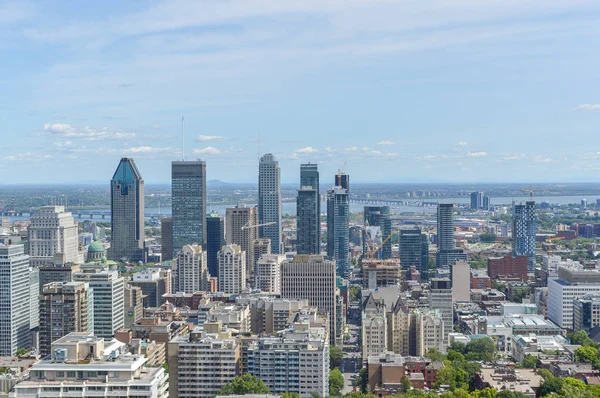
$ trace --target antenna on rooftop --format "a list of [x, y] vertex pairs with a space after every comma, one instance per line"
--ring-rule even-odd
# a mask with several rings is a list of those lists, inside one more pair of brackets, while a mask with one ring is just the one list
[[185, 159], [184, 144], [184, 116], [182, 116], [182, 161], [186, 160]]

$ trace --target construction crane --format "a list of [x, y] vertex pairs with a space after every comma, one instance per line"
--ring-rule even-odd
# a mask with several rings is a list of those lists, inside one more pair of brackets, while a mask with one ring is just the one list
[[390, 240], [393, 234], [392, 232], [391, 234], [384, 239], [381, 244], [377, 245], [373, 245], [373, 246], [374, 247], [370, 248], [369, 253], [370, 260], [374, 260], [374, 258], [375, 252], [379, 250], [386, 244], [388, 240]]
[[[528, 192], [530, 196], [530, 200], [533, 200], [534, 189], [532, 185], [530, 185], [529, 189], [521, 189], [521, 192], [526, 193]], [[549, 187], [543, 188], [545, 187], [540, 187], [535, 189], [535, 191], [539, 192], [540, 191], [558, 190], [562, 190], [562, 188], [555, 188]]]
[[341, 184], [341, 176], [342, 176], [344, 171], [347, 164], [347, 161], [345, 161], [341, 169], [338, 169], [338, 178]]
[[552, 242], [558, 240], [562, 240], [566, 238], [564, 237], [548, 237], [545, 241], [545, 242], [547, 245], [547, 252], [549, 257], [552, 253], [552, 249], [553, 245]]
[[277, 224], [276, 222], [271, 222], [260, 224], [251, 225], [250, 221], [248, 221], [245, 225], [241, 227], [242, 232], [243, 231], [247, 229], [257, 228], [260, 227], [272, 225]]

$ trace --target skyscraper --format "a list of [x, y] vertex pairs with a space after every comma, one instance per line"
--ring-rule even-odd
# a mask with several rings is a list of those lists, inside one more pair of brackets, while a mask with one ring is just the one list
[[173, 226], [172, 217], [164, 217], [160, 219], [161, 231], [161, 261], [173, 260]]
[[259, 164], [259, 189], [258, 214], [259, 224], [273, 223], [273, 224], [260, 227], [259, 234], [260, 238], [271, 238], [272, 253], [276, 254], [283, 253], [284, 249], [282, 245], [281, 182], [279, 163], [272, 154], [266, 154], [261, 157]]
[[429, 307], [432, 310], [440, 310], [444, 324], [444, 346], [448, 346], [448, 336], [450, 332], [454, 330], [453, 323], [453, 317], [454, 313], [452, 288], [452, 284], [449, 278], [432, 278], [430, 282]]
[[483, 198], [483, 209], [486, 210], [490, 210], [491, 204], [490, 198], [488, 195], [484, 195]]
[[316, 190], [309, 186], [304, 186], [298, 191], [297, 202], [297, 254], [320, 254], [320, 235], [318, 207], [318, 194]]
[[217, 253], [225, 243], [225, 218], [218, 215], [218, 213], [211, 213], [206, 217], [207, 237], [207, 243], [206, 247], [208, 272], [209, 271], [211, 277], [218, 277], [218, 260]]
[[537, 227], [536, 222], [535, 201], [526, 201], [525, 204], [519, 204], [514, 206], [513, 223], [512, 234], [513, 232], [513, 256], [528, 256], [528, 272], [535, 272], [536, 237]]
[[472, 192], [470, 195], [470, 208], [475, 210], [482, 209], [483, 207], [483, 192]]
[[[239, 245], [246, 255], [246, 276], [248, 280], [252, 280], [254, 268], [253, 251], [252, 245], [257, 236], [258, 230], [258, 213], [256, 207], [248, 207], [239, 205], [235, 207], [226, 209], [226, 243]], [[218, 277], [218, 272], [217, 274], [210, 276]], [[218, 250], [221, 250], [222, 244]]]
[[[316, 216], [317, 220], [316, 225], [317, 232], [315, 233], [320, 237], [320, 217], [321, 211], [320, 191], [319, 178], [318, 165], [309, 163], [307, 164], [301, 164], [300, 169], [300, 190], [304, 187], [310, 187], [315, 190], [316, 194]], [[318, 254], [319, 252], [315, 253]]]
[[66, 212], [64, 206], [43, 206], [39, 212], [32, 215], [30, 219], [31, 223], [27, 230], [30, 261], [31, 266], [37, 268], [43, 265], [52, 264], [54, 254], [61, 253], [65, 255], [66, 262], [81, 263], [83, 259], [79, 250], [78, 231], [78, 226], [70, 212]]
[[219, 268], [218, 287], [219, 291], [228, 294], [238, 294], [246, 288], [246, 265], [245, 263], [246, 257], [244, 252], [239, 245], [232, 244], [223, 246], [221, 250], [218, 254], [219, 264]]
[[110, 259], [117, 261], [124, 259], [132, 261], [144, 261], [144, 181], [132, 158], [122, 158], [111, 180], [111, 245], [109, 253]]
[[185, 245], [178, 254], [177, 261], [177, 287], [176, 292], [193, 293], [200, 291], [208, 291], [210, 276], [207, 266], [207, 253], [198, 245]]
[[437, 209], [437, 241], [436, 266], [438, 270], [438, 275], [441, 272], [449, 271], [449, 267], [456, 261], [461, 260], [467, 261], [467, 254], [464, 253], [463, 249], [456, 248], [455, 244], [454, 235], [455, 230], [454, 223], [454, 205], [450, 203], [439, 203]]
[[349, 196], [347, 190], [338, 185], [328, 190], [327, 197], [327, 255], [329, 259], [336, 261], [337, 274], [345, 277], [349, 276], [349, 264], [348, 260], [349, 252]]
[[348, 175], [341, 172], [335, 175], [334, 183], [334, 186], [339, 186], [345, 189], [349, 195], [349, 175]]
[[173, 257], [186, 245], [194, 244], [204, 246], [206, 242], [206, 163], [198, 159], [194, 161], [172, 161], [172, 208], [173, 230]]
[[369, 241], [376, 244], [378, 243], [385, 242], [377, 252], [375, 257], [383, 259], [390, 259], [392, 256], [392, 245], [391, 238], [387, 239], [391, 236], [391, 219], [389, 206], [364, 206], [364, 224], [365, 228], [363, 234], [363, 253], [367, 253], [367, 245]]
[[421, 279], [426, 282], [429, 278], [429, 269], [428, 265], [429, 261], [429, 247], [427, 235], [423, 233], [419, 227], [408, 229], [400, 229], [399, 234], [399, 251], [400, 263], [403, 270], [408, 270], [411, 266], [415, 266], [421, 274]]
[[30, 312], [31, 308], [30, 295], [29, 262], [29, 256], [24, 254], [24, 245], [0, 245], [0, 286], [0, 302], [2, 306], [0, 313], [0, 356], [14, 356], [18, 348], [25, 347], [30, 347]]

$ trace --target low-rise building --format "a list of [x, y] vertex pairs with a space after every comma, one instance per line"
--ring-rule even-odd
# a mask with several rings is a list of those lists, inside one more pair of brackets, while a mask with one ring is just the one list
[[494, 366], [492, 367], [483, 367], [475, 377], [475, 384], [477, 389], [493, 388], [499, 391], [508, 391], [519, 392], [531, 398], [535, 398], [536, 392], [544, 380], [534, 369], [516, 369], [503, 366]]

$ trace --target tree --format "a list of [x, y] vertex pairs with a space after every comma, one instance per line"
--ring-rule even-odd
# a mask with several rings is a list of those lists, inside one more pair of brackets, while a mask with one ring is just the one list
[[544, 397], [551, 394], [560, 392], [564, 384], [564, 379], [558, 378], [553, 377], [544, 381], [539, 388], [536, 393], [536, 397], [541, 398], [539, 397]]
[[343, 352], [340, 347], [334, 346], [330, 346], [330, 354], [329, 352], [330, 360], [330, 369], [339, 368], [342, 363], [343, 359]]
[[496, 349], [496, 345], [491, 338], [486, 337], [479, 339], [473, 340], [466, 345], [465, 352], [465, 358], [470, 361], [479, 361], [483, 360], [490, 361], [495, 358]]
[[248, 373], [244, 374], [244, 375], [235, 377], [230, 383], [225, 384], [217, 394], [218, 395], [234, 395], [257, 394], [270, 394], [268, 387], [264, 383], [256, 377]]
[[520, 392], [513, 391], [507, 390], [503, 390], [498, 393], [496, 397], [499, 398], [528, 398], [528, 396]]
[[479, 237], [481, 242], [489, 242], [487, 243], [495, 242], [497, 237], [495, 234], [490, 233], [486, 233], [484, 234], [480, 234]]
[[466, 349], [466, 345], [464, 343], [458, 342], [454, 342], [450, 345], [449, 350], [451, 350], [456, 351], [462, 354], [464, 354]]
[[426, 354], [426, 356], [427, 358], [433, 361], [440, 361], [444, 360], [444, 355], [438, 350], [434, 348], [430, 348]]
[[283, 398], [299, 398], [299, 394], [294, 392], [295, 393], [282, 393], [281, 396]]
[[364, 394], [366, 394], [368, 390], [368, 375], [367, 370], [366, 368], [362, 368], [358, 374], [358, 375], [356, 379], [356, 386], [360, 388], [360, 391]]
[[464, 361], [465, 359], [464, 355], [461, 353], [452, 349], [448, 351], [447, 355], [447, 359], [454, 362], [455, 361]]
[[406, 376], [406, 375], [402, 377], [401, 382], [401, 390], [403, 393], [407, 393], [408, 392], [412, 389], [412, 385], [408, 376]]
[[344, 387], [344, 378], [342, 372], [337, 368], [330, 371], [329, 380], [329, 394], [336, 397], [341, 395], [341, 393]]
[[358, 392], [351, 392], [349, 393], [344, 395], [343, 398], [376, 398], [376, 396], [375, 395]]
[[583, 346], [575, 350], [574, 354], [576, 359], [581, 362], [585, 362], [592, 363], [598, 360], [598, 349], [590, 346]]
[[351, 301], [360, 301], [361, 297], [361, 291], [360, 287], [356, 286], [351, 286], [349, 290]]
[[538, 363], [538, 358], [533, 355], [529, 354], [526, 354], [523, 360], [523, 364], [522, 364], [524, 368], [528, 368], [533, 369], [537, 367]]
[[26, 348], [22, 347], [17, 349], [16, 354], [18, 356], [22, 356], [26, 355], [31, 351]]

